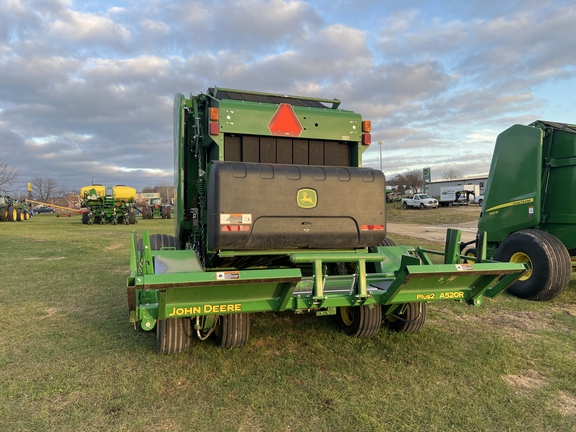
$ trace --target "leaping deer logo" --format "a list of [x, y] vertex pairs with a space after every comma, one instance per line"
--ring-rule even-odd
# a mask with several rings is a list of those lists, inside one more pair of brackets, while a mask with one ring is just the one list
[[315, 190], [309, 189], [301, 189], [298, 191], [297, 202], [298, 206], [302, 208], [314, 208], [317, 204], [317, 195]]

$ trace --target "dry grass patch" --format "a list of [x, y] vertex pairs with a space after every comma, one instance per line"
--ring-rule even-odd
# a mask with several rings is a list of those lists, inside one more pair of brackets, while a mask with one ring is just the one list
[[523, 373], [519, 375], [506, 375], [501, 377], [506, 383], [515, 388], [518, 389], [518, 392], [527, 396], [533, 390], [542, 388], [547, 385], [547, 380], [545, 376], [535, 370], [529, 369], [530, 370], [523, 371]]
[[576, 417], [576, 396], [570, 393], [565, 391], [561, 391], [558, 396], [551, 405], [552, 407], [556, 409], [564, 415], [567, 416]]

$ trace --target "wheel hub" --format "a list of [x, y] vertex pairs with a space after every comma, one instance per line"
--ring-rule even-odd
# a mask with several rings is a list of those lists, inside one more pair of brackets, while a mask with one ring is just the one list
[[530, 268], [527, 271], [524, 275], [519, 278], [520, 281], [524, 281], [530, 278], [532, 274], [532, 270], [533, 264], [529, 256], [522, 252], [516, 252], [511, 256], [510, 261], [510, 262], [517, 263], [528, 263]]

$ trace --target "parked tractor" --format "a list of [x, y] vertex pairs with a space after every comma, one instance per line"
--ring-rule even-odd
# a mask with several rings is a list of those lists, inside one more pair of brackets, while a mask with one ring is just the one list
[[572, 263], [570, 258], [576, 254], [576, 206], [571, 189], [576, 187], [576, 125], [543, 121], [537, 121], [529, 125], [515, 125], [504, 131], [497, 137], [488, 180], [482, 203], [482, 212], [478, 224], [479, 234], [474, 247], [467, 250], [465, 254], [478, 257], [476, 262], [481, 262], [487, 257], [506, 262], [526, 263], [530, 270], [509, 288], [508, 292], [520, 298], [544, 301], [553, 299], [565, 290], [571, 279]]
[[119, 224], [136, 224], [136, 214], [133, 207], [136, 194], [136, 189], [122, 185], [118, 185], [113, 187], [110, 194], [106, 194], [106, 187], [101, 185], [84, 186], [80, 191], [82, 212], [82, 224], [104, 224], [108, 222], [114, 225]]
[[16, 221], [29, 220], [31, 216], [30, 216], [28, 204], [22, 200], [12, 198], [6, 195], [0, 195], [0, 221]]
[[175, 168], [175, 235], [143, 233], [141, 239], [133, 232], [130, 244], [130, 274], [126, 283], [130, 320], [139, 330], [156, 330], [157, 351], [164, 354], [188, 351], [194, 333], [201, 341], [213, 336], [219, 347], [240, 347], [248, 343], [252, 313], [289, 311], [336, 317], [345, 333], [357, 337], [372, 337], [383, 326], [397, 332], [416, 332], [425, 324], [428, 302], [453, 300], [480, 306], [484, 297], [495, 297], [526, 272], [525, 264], [488, 262], [464, 264], [459, 250], [460, 232], [449, 229], [441, 263], [434, 263], [426, 249], [395, 245], [386, 235], [385, 202], [385, 179], [382, 171], [361, 167], [362, 154], [371, 143], [371, 123], [354, 112], [339, 108], [340, 100], [212, 88], [207, 93], [188, 97], [176, 93], [174, 106]]
[[145, 219], [161, 218], [164, 219], [171, 219], [171, 211], [169, 205], [163, 205], [161, 198], [154, 198], [142, 209], [142, 218]]

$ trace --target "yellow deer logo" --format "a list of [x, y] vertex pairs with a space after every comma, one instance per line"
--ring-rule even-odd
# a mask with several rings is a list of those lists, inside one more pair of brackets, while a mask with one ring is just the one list
[[318, 198], [317, 197], [317, 192], [312, 189], [299, 189], [297, 195], [297, 205], [302, 208], [312, 208], [316, 207]]

